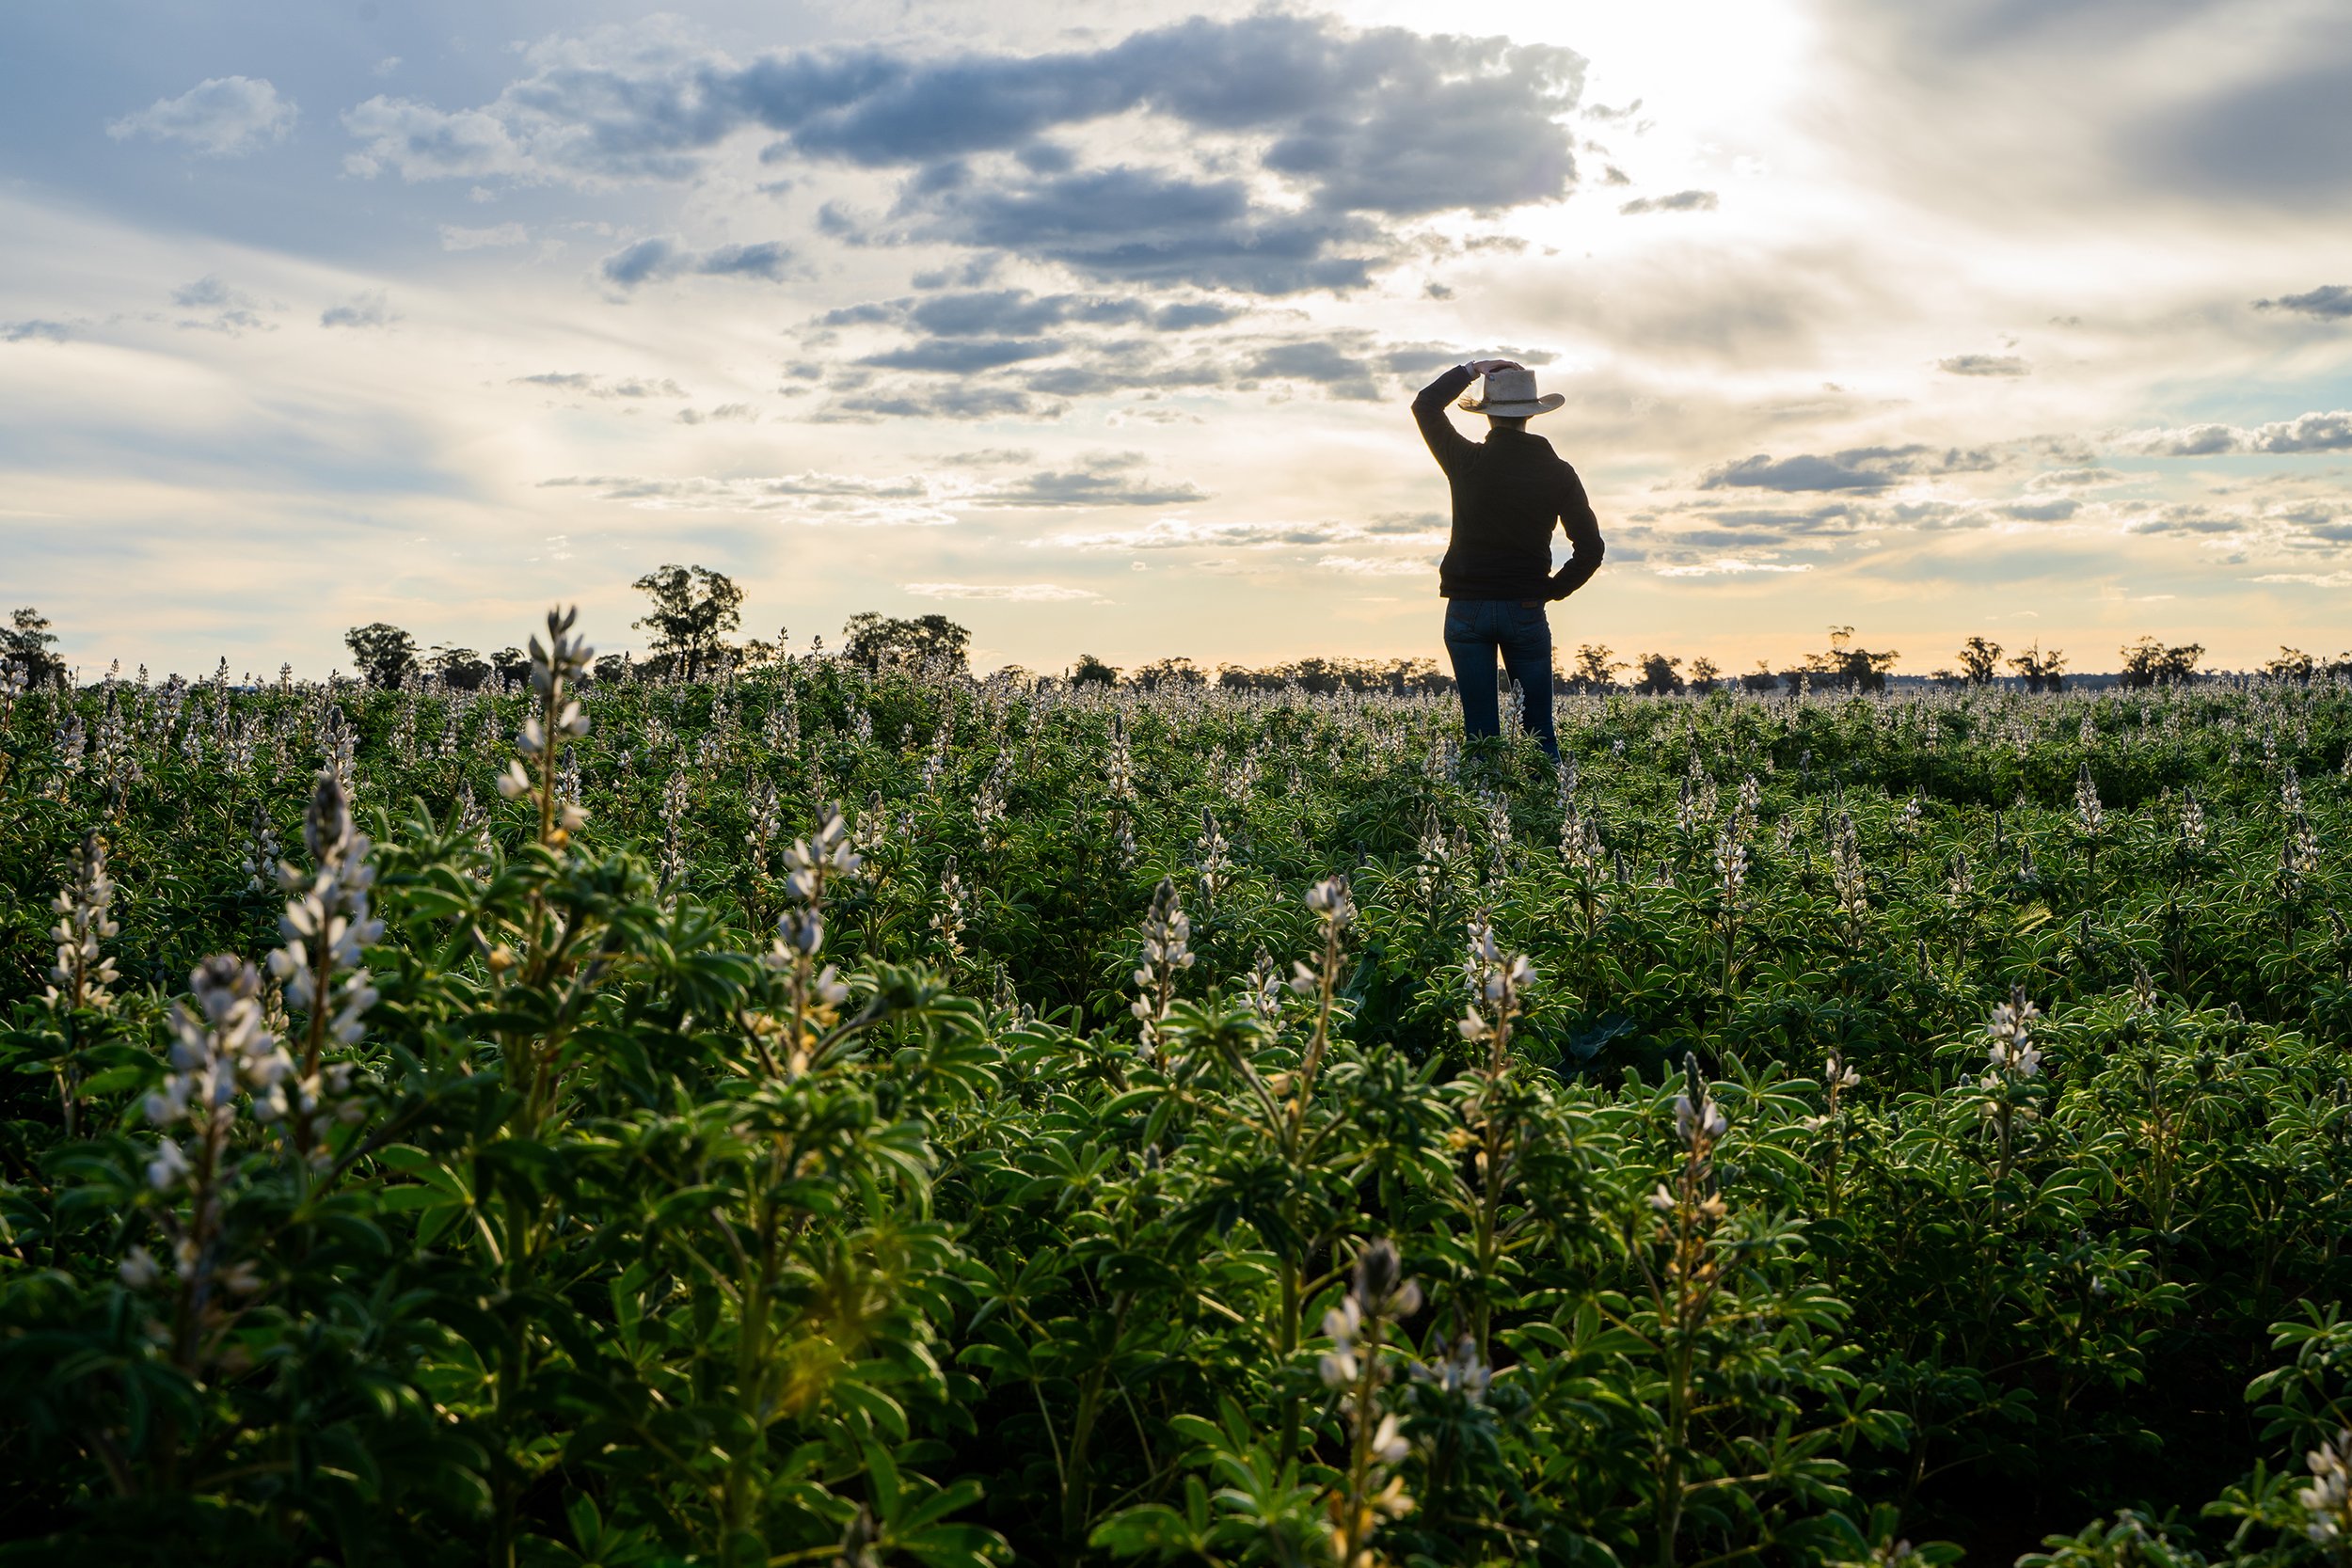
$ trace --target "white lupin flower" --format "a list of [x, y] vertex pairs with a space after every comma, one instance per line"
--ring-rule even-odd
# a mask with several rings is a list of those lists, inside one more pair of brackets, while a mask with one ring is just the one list
[[1393, 1412], [1384, 1415], [1375, 1430], [1371, 1445], [1371, 1453], [1381, 1464], [1391, 1466], [1400, 1464], [1410, 1454], [1410, 1446], [1402, 1435], [1399, 1418]]
[[1719, 1139], [1727, 1129], [1727, 1118], [1709, 1094], [1703, 1091], [1695, 1105], [1689, 1093], [1677, 1094], [1676, 1101], [1676, 1124], [1677, 1136], [1685, 1145], [1694, 1145], [1703, 1140], [1710, 1144]]
[[1995, 1006], [1986, 1031], [1992, 1039], [1988, 1049], [1988, 1066], [1994, 1073], [2019, 1079], [2037, 1077], [2042, 1053], [2031, 1044], [2031, 1025], [2041, 1016], [2039, 1008], [2028, 1000], [2022, 986], [2015, 988], [2009, 1002]]
[[2314, 1480], [2296, 1493], [2296, 1502], [2304, 1513], [2303, 1528], [2308, 1539], [2330, 1549], [2352, 1542], [2352, 1429], [2345, 1429], [2305, 1457]]
[[43, 1000], [52, 1009], [68, 1010], [82, 1006], [104, 1011], [113, 1006], [110, 987], [119, 979], [115, 958], [102, 952], [101, 943], [119, 936], [119, 925], [110, 914], [117, 887], [106, 870], [107, 845], [94, 830], [85, 837], [73, 883], [57, 894], [50, 908], [59, 918], [50, 934], [56, 946]]
[[144, 1290], [155, 1284], [161, 1278], [161, 1269], [156, 1260], [144, 1245], [134, 1245], [118, 1265], [118, 1275], [123, 1284], [133, 1290]]
[[1132, 976], [1141, 993], [1129, 1008], [1140, 1024], [1142, 1055], [1148, 1060], [1157, 1057], [1161, 1044], [1161, 1025], [1168, 1014], [1177, 974], [1195, 965], [1195, 955], [1189, 950], [1190, 922], [1172, 879], [1163, 879], [1156, 889], [1142, 927], [1141, 962]]

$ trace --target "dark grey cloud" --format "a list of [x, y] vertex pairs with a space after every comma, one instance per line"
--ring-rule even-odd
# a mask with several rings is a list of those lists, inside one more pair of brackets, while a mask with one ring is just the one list
[[1061, 352], [1062, 344], [1055, 340], [942, 339], [927, 339], [904, 347], [863, 356], [856, 363], [878, 368], [968, 374], [1019, 362], [1049, 356]]
[[1071, 294], [1036, 295], [1025, 290], [1000, 290], [936, 294], [913, 303], [903, 313], [915, 327], [938, 337], [993, 334], [1020, 336], [1041, 332], [1068, 323], [1123, 324], [1146, 319], [1151, 311], [1138, 300]]
[[1246, 181], [1235, 177], [1201, 179], [1157, 169], [1121, 166], [1051, 178], [950, 183], [902, 205], [902, 213], [921, 214], [904, 226], [902, 237], [996, 249], [1057, 263], [1085, 276], [1138, 286], [1194, 286], [1273, 296], [1322, 289], [1343, 292], [1365, 286], [1390, 248], [1380, 229], [1363, 217], [1345, 213], [1268, 210], [1254, 202]]
[[2242, 532], [2247, 527], [2247, 519], [2241, 515], [2217, 512], [2201, 504], [2182, 503], [2158, 508], [2126, 525], [2133, 533], [2166, 534], [2195, 537]]
[[635, 243], [601, 259], [598, 273], [609, 282], [628, 291], [646, 282], [682, 275], [749, 277], [776, 282], [787, 277], [792, 254], [778, 242], [725, 245], [706, 251], [693, 251], [669, 237], [652, 237]]
[[1714, 529], [1697, 542], [1712, 546], [1735, 541], [1753, 545], [1758, 532], [1799, 536], [1852, 533], [1871, 520], [1871, 514], [1858, 505], [1836, 501], [1804, 509], [1734, 508], [1708, 512], [1704, 516]]
[[1886, 488], [1902, 478], [1920, 474], [1981, 471], [1997, 466], [1990, 451], [1965, 449], [1936, 449], [1916, 443], [1900, 447], [1851, 448], [1829, 455], [1801, 454], [1777, 460], [1761, 453], [1710, 469], [1700, 481], [1700, 489], [1759, 489], [1781, 492], [1844, 491], [1873, 492]]
[[1571, 134], [1556, 122], [1580, 98], [1585, 62], [1572, 52], [1494, 38], [1428, 37], [1391, 27], [1352, 32], [1330, 18], [1263, 14], [1226, 23], [1200, 18], [1135, 35], [1107, 48], [1035, 56], [977, 55], [923, 63], [883, 55], [772, 56], [742, 71], [733, 83], [745, 108], [804, 153], [874, 166], [930, 164], [983, 150], [1025, 149], [1048, 132], [1140, 109], [1172, 119], [1200, 132], [1272, 136], [1263, 166], [1307, 182], [1321, 207], [1406, 215], [1465, 208], [1491, 210], [1562, 197], [1574, 178]]
[[2265, 310], [2279, 309], [2328, 320], [2352, 318], [2352, 285], [2325, 285], [2304, 293], [2254, 301], [2254, 309]]
[[818, 326], [830, 328], [879, 325], [904, 325], [932, 339], [963, 337], [1028, 338], [1061, 327], [1148, 325], [1160, 332], [1183, 332], [1221, 325], [1242, 313], [1238, 307], [1214, 300], [1182, 301], [1155, 307], [1132, 297], [1073, 293], [1037, 294], [1021, 288], [965, 292], [864, 303], [834, 309], [816, 319]]
[[1718, 195], [1712, 191], [1691, 189], [1661, 197], [1638, 198], [1625, 202], [1619, 208], [1621, 214], [1631, 215], [1666, 212], [1715, 211], [1719, 205]]
[[1191, 388], [1230, 384], [1235, 377], [1230, 367], [1211, 358], [1175, 360], [1165, 356], [1116, 345], [1101, 345], [1090, 350], [1083, 362], [1047, 368], [1024, 376], [1024, 385], [1036, 391], [1060, 397], [1099, 397], [1125, 391], [1163, 392]]
[[[598, 64], [581, 47], [540, 51], [533, 71], [482, 108], [449, 113], [411, 100], [374, 98], [343, 117], [363, 149], [348, 164], [358, 174], [396, 171], [405, 178], [686, 179], [709, 150], [739, 130], [776, 135], [762, 156], [908, 171], [896, 211], [874, 223], [829, 203], [819, 226], [860, 242], [943, 241], [1060, 263], [1088, 276], [1143, 286], [1191, 283], [1263, 294], [1360, 287], [1398, 248], [1387, 222], [1454, 210], [1490, 212], [1564, 198], [1575, 183], [1574, 134], [1562, 121], [1581, 96], [1584, 60], [1565, 49], [1391, 28], [1354, 30], [1330, 18], [1263, 14], [1226, 22], [1198, 18], [1099, 47], [1031, 56], [972, 54], [932, 58], [883, 50], [780, 52], [743, 64], [661, 48]], [[1086, 166], [1062, 133], [1132, 112], [1173, 121], [1185, 135], [1175, 166]], [[664, 255], [625, 253], [608, 261], [607, 276], [627, 287], [668, 264]], [[1292, 187], [1287, 199], [1270, 199], [1225, 169], [1237, 155]]]
[[1016, 417], [1054, 417], [1060, 409], [1015, 388], [968, 382], [952, 382], [919, 388], [859, 390], [835, 397], [826, 410], [814, 417], [819, 420], [902, 418], [927, 418], [966, 420]]
[[378, 290], [362, 293], [344, 304], [329, 308], [321, 313], [320, 324], [323, 327], [368, 328], [387, 326], [399, 318], [390, 309], [385, 291]]
[[1035, 473], [1019, 482], [991, 487], [979, 503], [992, 507], [1043, 509], [1173, 505], [1208, 499], [1208, 493], [1190, 483], [1151, 480], [1141, 473], [1145, 458], [1136, 452], [1094, 453], [1069, 469]]
[[599, 264], [599, 271], [606, 279], [626, 289], [679, 270], [678, 250], [674, 242], [660, 238], [651, 238], [636, 243], [604, 258]]
[[2343, 108], [2352, 98], [2352, 52], [2314, 61], [2299, 51], [2293, 68], [2279, 74], [2240, 81], [2185, 108], [2172, 104], [2124, 130], [2121, 144], [2152, 183], [2173, 188], [2185, 187], [2208, 198], [2299, 209], [2311, 201], [2352, 194], [2352, 118]]
[[72, 333], [66, 324], [41, 319], [28, 319], [0, 323], [0, 341], [14, 343], [40, 340], [60, 342], [68, 341]]
[[1310, 340], [1270, 347], [1259, 353], [1247, 368], [1249, 376], [1306, 381], [1320, 384], [1333, 398], [1356, 401], [1377, 401], [1382, 395], [1369, 364], [1327, 341]]
[[2030, 373], [2030, 366], [2022, 356], [1981, 354], [1965, 354], [1938, 360], [1938, 369], [1948, 374], [1978, 377], [2022, 377]]
[[693, 271], [706, 276], [755, 277], [771, 281], [783, 279], [791, 253], [778, 242], [762, 242], [755, 244], [724, 245], [705, 253], [696, 260]]
[[1150, 324], [1158, 330], [1179, 332], [1221, 325], [1243, 313], [1239, 308], [1212, 301], [1170, 303], [1154, 310], [1150, 317]]

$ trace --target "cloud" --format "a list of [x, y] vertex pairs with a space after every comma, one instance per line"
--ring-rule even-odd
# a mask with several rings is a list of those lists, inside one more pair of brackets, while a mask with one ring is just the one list
[[1715, 211], [1719, 205], [1718, 195], [1711, 191], [1690, 189], [1661, 197], [1638, 198], [1620, 204], [1620, 214], [1632, 215], [1666, 212]]
[[944, 504], [952, 495], [937, 482], [919, 475], [872, 479], [813, 470], [778, 476], [653, 478], [634, 476], [568, 476], [540, 481], [540, 487], [592, 490], [597, 499], [648, 511], [701, 511], [778, 515], [803, 523], [855, 527], [930, 527], [954, 525], [958, 516]]
[[2006, 503], [2000, 509], [2002, 515], [2014, 519], [2027, 521], [2060, 521], [2073, 517], [2079, 509], [2080, 503], [2073, 498], [2061, 497], [2040, 501]]
[[613, 380], [582, 372], [543, 372], [511, 378], [510, 384], [534, 386], [602, 399], [685, 398], [692, 395], [672, 379], [628, 376]]
[[1349, 525], [1331, 523], [1204, 523], [1180, 517], [1163, 517], [1137, 529], [1056, 535], [1029, 541], [1030, 547], [1052, 546], [1083, 550], [1124, 552], [1206, 547], [1270, 547], [1283, 546], [1327, 546], [1363, 538], [1367, 531]]
[[1702, 513], [1705, 527], [1674, 534], [1675, 543], [1697, 547], [1753, 546], [1758, 534], [1795, 536], [1847, 535], [1883, 520], [1882, 515], [1851, 502], [1836, 501], [1802, 509], [1733, 509]]
[[1040, 296], [1022, 289], [939, 293], [914, 303], [904, 314], [920, 330], [941, 337], [992, 335], [1029, 336], [1072, 322], [1090, 324], [1128, 324], [1145, 319], [1152, 313], [1141, 301], [1118, 297], [1062, 293]]
[[1139, 452], [1093, 453], [1067, 470], [1037, 472], [1014, 483], [988, 487], [975, 497], [979, 504], [1006, 508], [1057, 508], [1184, 504], [1207, 499], [1207, 493], [1188, 483], [1149, 482], [1136, 473], [1145, 460]]
[[1122, 166], [1046, 179], [956, 184], [929, 198], [924, 217], [903, 229], [903, 238], [1003, 250], [1062, 265], [1088, 277], [1136, 285], [1190, 285], [1272, 295], [1323, 289], [1345, 292], [1366, 285], [1388, 249], [1376, 226], [1354, 214], [1261, 210], [1242, 178], [1196, 179], [1182, 173]]
[[916, 596], [937, 599], [989, 600], [1022, 602], [1066, 602], [1098, 600], [1103, 596], [1089, 590], [1047, 583], [1004, 585], [948, 582], [912, 582], [900, 584], [902, 591]]
[[1803, 573], [1814, 569], [1811, 563], [1784, 564], [1724, 557], [1699, 563], [1662, 565], [1652, 568], [1658, 576], [1673, 578], [1695, 578], [1762, 573], [1767, 574]]
[[1017, 417], [1051, 417], [1059, 411], [1058, 405], [1045, 404], [1021, 390], [961, 381], [913, 388], [861, 390], [835, 397], [823, 418], [978, 420]]
[[140, 135], [161, 141], [180, 141], [210, 156], [237, 157], [286, 137], [298, 117], [295, 103], [280, 97], [271, 81], [238, 75], [206, 80], [177, 98], [160, 99], [144, 110], [109, 121], [107, 135], [119, 141]]
[[689, 249], [672, 238], [657, 237], [642, 240], [602, 259], [597, 270], [606, 280], [628, 291], [645, 282], [683, 275], [751, 277], [778, 282], [787, 277], [791, 253], [777, 241], [747, 245], [732, 245], [699, 252]]
[[2030, 373], [2030, 365], [2021, 356], [1980, 354], [1964, 354], [1937, 360], [1938, 369], [1947, 373], [1963, 376], [1987, 377], [2021, 377]]
[[906, 347], [867, 356], [858, 360], [858, 364], [882, 368], [966, 374], [1060, 353], [1063, 345], [1056, 340], [928, 339]]
[[69, 341], [70, 330], [65, 324], [50, 320], [28, 319], [0, 323], [0, 342], [15, 343], [40, 340], [60, 342]]
[[756, 409], [748, 403], [731, 403], [718, 405], [706, 412], [689, 407], [678, 411], [675, 418], [678, 422], [697, 426], [707, 422], [723, 422], [738, 421], [755, 422], [758, 417]]
[[480, 228], [445, 225], [439, 227], [440, 244], [445, 251], [457, 252], [480, 248], [512, 246], [528, 243], [528, 230], [518, 221]]
[[1375, 558], [1343, 554], [1322, 556], [1314, 562], [1317, 569], [1357, 576], [1393, 576], [1427, 574], [1436, 570], [1436, 563], [1432, 561], [1415, 558]]
[[2352, 288], [2344, 285], [2325, 285], [2301, 293], [2254, 301], [2254, 308], [2263, 310], [2282, 309], [2321, 319], [2331, 320], [2352, 318]]
[[2342, 106], [2352, 95], [2352, 55], [2341, 52], [2312, 64], [2306, 52], [2294, 52], [2295, 64], [2283, 72], [2242, 77], [2191, 106], [2169, 100], [2141, 125], [2128, 130], [2123, 142], [2150, 179], [2167, 188], [2185, 187], [2233, 202], [2265, 201], [2296, 211], [2352, 191], [2352, 124]]
[[1766, 454], [1754, 455], [1709, 470], [1700, 481], [1701, 489], [1755, 488], [1784, 492], [1847, 491], [1873, 492], [1889, 487], [1902, 478], [1918, 474], [1982, 470], [1995, 466], [1990, 453], [1980, 450], [1947, 449], [1940, 452], [1920, 443], [1895, 448], [1879, 447], [1850, 449], [1827, 455], [1801, 454], [1776, 461]]
[[[800, 161], [908, 171], [896, 210], [877, 225], [828, 209], [834, 231], [863, 244], [940, 241], [994, 248], [1129, 284], [1198, 283], [1264, 294], [1359, 287], [1398, 247], [1387, 223], [1448, 211], [1493, 212], [1563, 198], [1575, 183], [1574, 132], [1562, 121], [1581, 97], [1585, 61], [1564, 48], [1384, 27], [1355, 30], [1331, 18], [1264, 13], [1225, 22], [1196, 18], [1104, 45], [1033, 55], [978, 53], [927, 56], [882, 48], [773, 51], [744, 61], [616, 33], [546, 43], [527, 52], [528, 71], [484, 106], [449, 112], [417, 101], [378, 95], [342, 117], [360, 147], [346, 162], [354, 174], [599, 182], [694, 178], [718, 145], [741, 132], [772, 136], [762, 162]], [[1089, 126], [1134, 115], [1172, 127], [1172, 164], [1087, 166], [1077, 153]], [[1259, 180], [1225, 172], [1244, 158]]]
[[602, 499], [655, 510], [714, 510], [848, 514], [847, 521], [863, 524], [945, 524], [956, 521], [954, 509], [1062, 509], [1169, 504], [1207, 499], [1193, 485], [1149, 482], [1136, 471], [1144, 460], [1136, 453], [1098, 453], [1080, 459], [1069, 468], [1000, 481], [926, 473], [873, 478], [818, 470], [762, 477], [567, 476], [541, 481], [541, 489], [587, 489]]
[[1040, 295], [1023, 288], [941, 293], [923, 298], [874, 302], [834, 309], [818, 318], [819, 325], [832, 327], [886, 324], [909, 325], [931, 337], [1029, 337], [1066, 325], [1149, 325], [1161, 332], [1179, 332], [1220, 325], [1241, 313], [1239, 307], [1214, 300], [1181, 301], [1154, 308], [1141, 300], [1123, 296], [1069, 293]]
[[2091, 467], [2080, 467], [2037, 473], [2026, 482], [2026, 489], [2036, 491], [2104, 487], [2130, 482], [2128, 476], [2109, 468]]
[[385, 291], [377, 290], [360, 293], [345, 304], [329, 308], [321, 314], [320, 323], [323, 327], [383, 327], [399, 319], [389, 309]]
[[1264, 349], [1250, 362], [1247, 372], [1253, 376], [1309, 381], [1323, 385], [1332, 398], [1355, 401], [1378, 401], [1382, 395], [1369, 365], [1327, 341], [1308, 340]]
[[2333, 589], [2352, 587], [2352, 571], [2340, 571], [2324, 574], [2307, 573], [2276, 573], [2254, 576], [2251, 580], [2262, 583], [2289, 583]]
[[175, 324], [182, 328], [215, 331], [235, 337], [246, 331], [274, 331], [276, 326], [258, 312], [264, 308], [261, 300], [230, 286], [216, 275], [209, 275], [172, 292], [171, 302], [184, 310], [211, 313], [203, 318], [183, 319]]
[[2154, 456], [2195, 456], [2246, 454], [2293, 454], [2352, 450], [2352, 411], [2308, 412], [2292, 419], [2248, 428], [2217, 423], [2130, 432], [2117, 437], [2117, 444], [2125, 451]]

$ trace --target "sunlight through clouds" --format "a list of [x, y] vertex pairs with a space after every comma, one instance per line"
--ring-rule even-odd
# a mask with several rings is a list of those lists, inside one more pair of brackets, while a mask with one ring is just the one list
[[[2318, 92], [2340, 74], [2318, 0], [2249, 0], [2224, 31], [2201, 7], [2166, 8], [2127, 28], [2105, 8], [1965, 1], [1924, 16], [1871, 0], [1690, 0], [1650, 7], [1374, 0], [1334, 11], [1122, 0], [1078, 33], [1048, 7], [944, 5], [921, 32], [860, 4], [780, 19], [719, 0], [567, 21], [512, 0], [459, 13], [435, 1], [301, 52], [275, 48], [265, 21], [115, 31], [60, 11], [40, 37], [92, 60], [84, 88], [0, 50], [0, 388], [10, 578], [90, 656], [145, 638], [193, 668], [248, 621], [190, 536], [311, 585], [278, 623], [323, 667], [348, 624], [390, 618], [430, 639], [480, 641], [468, 586], [510, 570], [518, 600], [561, 594], [627, 624], [632, 578], [654, 561], [695, 557], [741, 579], [760, 617], [815, 624], [953, 596], [1007, 655], [1046, 668], [1080, 641], [1130, 662], [1170, 653], [1264, 660], [1328, 651], [1320, 616], [1346, 604], [1351, 654], [1424, 654], [1436, 646], [1446, 493], [1405, 405], [1438, 371], [1476, 355], [1516, 357], [1566, 402], [1534, 426], [1582, 475], [1611, 547], [1601, 577], [1553, 615], [1563, 640], [1649, 640], [1741, 663], [1818, 642], [1820, 624], [1888, 617], [1924, 646], [2016, 613], [2086, 647], [2151, 630], [2249, 659], [2285, 635], [2325, 641], [2352, 547], [2342, 480], [2352, 456], [2352, 286]], [[292, 542], [324, 538], [366, 570], [333, 573]], [[87, 568], [95, 537], [121, 546], [103, 584]], [[1094, 573], [1127, 582], [1114, 617]], [[1009, 558], [1041, 580], [996, 583]]]

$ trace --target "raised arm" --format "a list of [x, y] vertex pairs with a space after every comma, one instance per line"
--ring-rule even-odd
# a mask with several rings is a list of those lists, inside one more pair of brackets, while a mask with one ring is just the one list
[[1563, 463], [1564, 483], [1560, 516], [1572, 546], [1571, 559], [1549, 578], [1551, 599], [1563, 599], [1583, 586], [1599, 567], [1606, 548], [1588, 498], [1575, 470]]
[[1417, 394], [1412, 405], [1413, 416], [1438, 463], [1449, 475], [1454, 471], [1460, 454], [1470, 444], [1454, 425], [1445, 408], [1470, 385], [1477, 373], [1469, 363], [1450, 368]]

